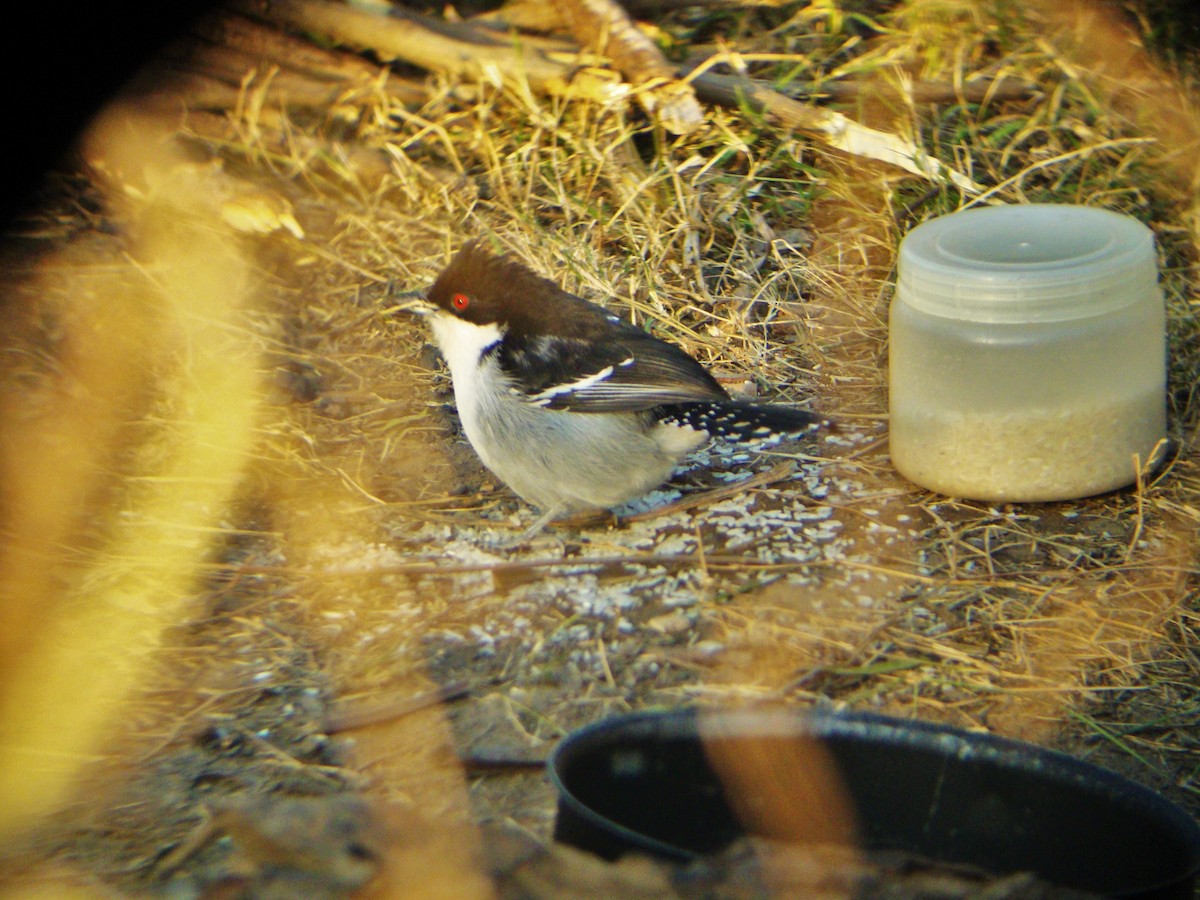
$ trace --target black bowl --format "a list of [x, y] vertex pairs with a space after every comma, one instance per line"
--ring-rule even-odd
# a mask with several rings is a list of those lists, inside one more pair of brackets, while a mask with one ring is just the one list
[[550, 756], [549, 775], [559, 794], [555, 839], [612, 859], [633, 850], [679, 861], [718, 851], [749, 831], [732, 809], [752, 810], [778, 801], [779, 780], [738, 778], [737, 795], [729, 797], [713, 767], [713, 759], [794, 759], [797, 744], [816, 744], [833, 769], [827, 780], [839, 783], [857, 823], [857, 841], [868, 851], [895, 850], [943, 863], [972, 865], [997, 875], [1028, 871], [1055, 885], [1114, 896], [1191, 900], [1200, 866], [1200, 825], [1183, 810], [1155, 792], [1106, 769], [1029, 744], [932, 724], [862, 713], [713, 711], [681, 710], [609, 718], [566, 737]]

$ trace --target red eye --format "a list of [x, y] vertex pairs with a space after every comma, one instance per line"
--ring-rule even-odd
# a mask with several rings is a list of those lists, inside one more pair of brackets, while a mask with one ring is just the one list
[[466, 295], [462, 293], [454, 293], [451, 298], [451, 304], [455, 310], [462, 311], [466, 310], [470, 303], [470, 298]]

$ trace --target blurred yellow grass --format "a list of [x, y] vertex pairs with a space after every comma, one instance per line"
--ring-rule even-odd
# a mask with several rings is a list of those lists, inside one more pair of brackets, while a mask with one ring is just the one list
[[0, 734], [0, 838], [62, 801], [80, 765], [100, 754], [107, 729], [121, 727], [115, 717], [164, 629], [181, 615], [255, 440], [256, 415], [264, 396], [256, 342], [242, 320], [253, 299], [249, 266], [232, 231], [220, 221], [200, 183], [194, 183], [147, 122], [131, 123], [119, 109], [94, 126], [88, 148], [124, 174], [184, 173], [178, 177], [148, 177], [156, 189], [125, 199], [131, 229], [130, 270], [119, 277], [82, 270], [54, 311], [61, 329], [54, 366], [20, 391], [7, 390], [3, 397], [2, 469], [4, 546], [0, 560]]

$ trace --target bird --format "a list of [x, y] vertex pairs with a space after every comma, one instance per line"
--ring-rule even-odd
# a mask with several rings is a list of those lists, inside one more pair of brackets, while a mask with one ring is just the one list
[[564, 290], [509, 255], [493, 253], [479, 240], [464, 244], [428, 288], [399, 295], [395, 307], [424, 317], [450, 373], [456, 406], [465, 435], [483, 464], [520, 497], [543, 512], [525, 536], [537, 534], [552, 520], [572, 513], [610, 509], [646, 494], [667, 480], [678, 462], [712, 438], [758, 443], [811, 433], [831, 423], [808, 410], [734, 400], [702, 364], [677, 345], [658, 338], [589, 301]]

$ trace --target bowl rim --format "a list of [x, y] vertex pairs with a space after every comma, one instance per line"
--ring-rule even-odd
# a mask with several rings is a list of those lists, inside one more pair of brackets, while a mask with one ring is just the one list
[[571, 814], [633, 847], [681, 862], [697, 860], [704, 854], [644, 834], [605, 816], [580, 800], [564, 781], [562, 769], [576, 753], [605, 737], [646, 738], [657, 736], [684, 739], [699, 738], [707, 728], [713, 729], [705, 737], [732, 738], [748, 735], [784, 737], [790, 735], [879, 741], [956, 757], [963, 761], [974, 758], [999, 768], [1042, 771], [1053, 780], [1077, 783], [1120, 803], [1151, 811], [1167, 828], [1180, 835], [1180, 843], [1190, 858], [1184, 870], [1138, 888], [1149, 892], [1200, 875], [1200, 822], [1182, 807], [1159, 792], [1113, 770], [1057, 750], [984, 731], [971, 731], [944, 724], [856, 710], [715, 707], [687, 706], [678, 708], [630, 712], [607, 717], [575, 730], [559, 741], [548, 756], [546, 771], [558, 797], [560, 818], [565, 806]]

